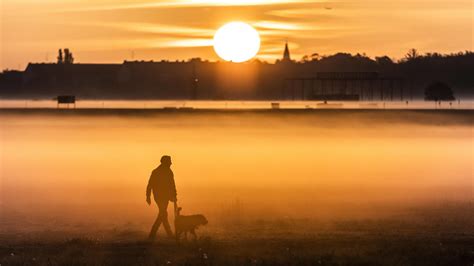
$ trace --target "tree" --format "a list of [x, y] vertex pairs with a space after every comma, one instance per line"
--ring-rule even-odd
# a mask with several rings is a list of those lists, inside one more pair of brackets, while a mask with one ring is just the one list
[[311, 60], [313, 61], [317, 61], [321, 59], [322, 57], [318, 54], [320, 53], [313, 53], [311, 56]]
[[310, 57], [308, 55], [304, 55], [301, 60], [301, 61], [299, 62], [304, 63], [310, 62]]
[[405, 56], [405, 58], [408, 62], [409, 61], [419, 58], [420, 56], [417, 50], [413, 48], [412, 49], [411, 48]]
[[73, 64], [74, 62], [74, 58], [72, 54], [68, 48], [67, 48], [65, 49], [64, 50], [64, 63], [67, 64]]
[[425, 100], [430, 101], [450, 101], [455, 100], [452, 89], [447, 84], [438, 81], [431, 84], [425, 89]]
[[64, 62], [62, 49], [59, 49], [58, 53], [57, 62], [59, 64], [65, 63]]
[[393, 62], [391, 58], [387, 56], [383, 56], [379, 57], [376, 57], [375, 59], [378, 65], [382, 66], [389, 65], [393, 65]]
[[201, 63], [203, 62], [202, 58], [198, 57], [196, 57], [188, 59], [188, 62], [195, 63]]

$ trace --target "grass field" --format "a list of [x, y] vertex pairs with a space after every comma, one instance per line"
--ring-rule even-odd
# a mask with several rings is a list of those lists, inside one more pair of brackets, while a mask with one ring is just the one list
[[109, 243], [97, 242], [86, 239], [75, 239], [61, 243], [33, 243], [11, 246], [1, 246], [0, 253], [2, 265], [472, 265], [474, 258], [473, 250], [474, 242], [472, 238], [460, 236], [441, 236], [437, 237], [420, 235], [362, 234], [333, 234], [329, 233], [306, 238], [284, 239], [258, 239], [220, 240], [204, 239], [197, 242], [179, 245], [168, 241], [159, 241], [152, 245], [141, 242], [127, 242]]
[[82, 232], [51, 231], [29, 232], [21, 235], [5, 232], [0, 235], [0, 265], [7, 265], [470, 265], [474, 264], [474, 222], [472, 205], [457, 203], [431, 208], [414, 210], [402, 216], [383, 219], [343, 220], [324, 222], [309, 220], [275, 220], [271, 221], [259, 220], [249, 223], [229, 225], [212, 225], [208, 228], [202, 228], [198, 241], [190, 240], [177, 243], [160, 235], [154, 243], [145, 242], [147, 232], [143, 230], [132, 230], [125, 228], [116, 228], [112, 230], [93, 233]]

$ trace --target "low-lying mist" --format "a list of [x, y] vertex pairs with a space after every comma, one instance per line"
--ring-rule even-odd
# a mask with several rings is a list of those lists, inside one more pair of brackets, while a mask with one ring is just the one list
[[146, 231], [157, 214], [157, 207], [145, 204], [145, 190], [151, 171], [157, 166], [162, 155], [171, 155], [178, 192], [178, 202], [185, 214], [204, 213], [210, 221], [209, 229], [230, 224], [285, 219], [307, 219], [319, 221], [392, 217], [424, 205], [438, 206], [450, 202], [472, 202], [473, 157], [471, 112], [345, 111], [297, 112], [253, 112], [249, 111], [229, 112], [120, 112], [115, 115], [113, 111], [75, 111], [53, 112], [4, 112], [0, 115], [1, 145], [1, 220], [4, 230], [52, 229], [64, 226], [92, 229], [131, 224]]

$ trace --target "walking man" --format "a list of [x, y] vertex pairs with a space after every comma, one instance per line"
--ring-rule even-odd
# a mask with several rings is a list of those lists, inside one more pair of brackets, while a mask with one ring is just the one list
[[176, 202], [177, 198], [177, 194], [174, 179], [174, 175], [170, 167], [172, 163], [170, 156], [164, 155], [161, 159], [161, 164], [157, 168], [152, 171], [146, 191], [146, 201], [150, 206], [151, 202], [151, 192], [153, 192], [153, 196], [159, 210], [158, 216], [151, 229], [149, 236], [149, 240], [153, 241], [162, 222], [168, 236], [168, 237], [172, 238], [173, 236], [168, 219], [168, 215], [167, 210], [169, 201]]

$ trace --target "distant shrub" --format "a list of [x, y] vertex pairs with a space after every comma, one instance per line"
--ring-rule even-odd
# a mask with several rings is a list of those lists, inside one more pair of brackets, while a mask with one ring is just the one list
[[448, 101], [455, 100], [452, 89], [446, 84], [442, 82], [435, 82], [431, 84], [425, 89], [425, 100], [430, 101]]

